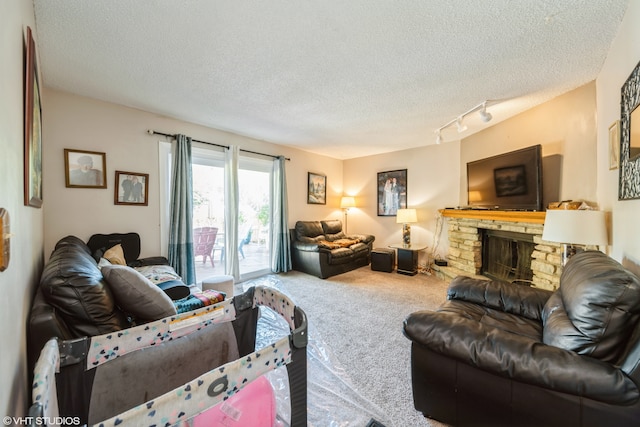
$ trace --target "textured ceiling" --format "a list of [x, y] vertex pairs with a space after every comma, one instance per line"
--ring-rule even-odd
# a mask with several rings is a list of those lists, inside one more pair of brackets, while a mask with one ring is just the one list
[[319, 0], [135, 0], [34, 0], [40, 65], [45, 86], [132, 107], [223, 130], [342, 159], [435, 144], [435, 130], [486, 99], [495, 120], [486, 125], [472, 115], [468, 116], [469, 131], [459, 135], [453, 126], [443, 131], [444, 142], [463, 137], [596, 79], [626, 9], [629, 0]]

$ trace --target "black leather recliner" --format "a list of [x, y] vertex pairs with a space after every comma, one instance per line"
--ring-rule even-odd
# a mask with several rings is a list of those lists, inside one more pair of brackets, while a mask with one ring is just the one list
[[297, 221], [294, 229], [290, 230], [292, 259], [293, 269], [313, 275], [323, 279], [355, 269], [369, 264], [373, 247], [374, 235], [355, 234], [347, 235], [342, 231], [342, 224], [340, 220], [329, 220], [327, 221]]
[[435, 312], [423, 311], [412, 313], [404, 321], [404, 333], [412, 342], [412, 383], [415, 408], [428, 417], [457, 426], [640, 426], [640, 279], [616, 261], [597, 251], [586, 251], [571, 258], [561, 276], [559, 289], [554, 292], [501, 282], [479, 280], [461, 276], [451, 281], [446, 302]]

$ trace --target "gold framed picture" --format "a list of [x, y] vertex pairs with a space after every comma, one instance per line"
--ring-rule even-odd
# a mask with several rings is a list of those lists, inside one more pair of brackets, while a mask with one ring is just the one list
[[27, 26], [26, 37], [24, 102], [25, 111], [24, 130], [24, 205], [40, 208], [43, 202], [42, 187], [42, 165], [41, 108], [36, 50], [31, 28]]
[[64, 149], [65, 171], [65, 183], [67, 188], [107, 188], [106, 179], [106, 153], [69, 149]]
[[619, 168], [620, 152], [620, 141], [619, 120], [616, 120], [609, 128], [609, 169], [612, 170]]

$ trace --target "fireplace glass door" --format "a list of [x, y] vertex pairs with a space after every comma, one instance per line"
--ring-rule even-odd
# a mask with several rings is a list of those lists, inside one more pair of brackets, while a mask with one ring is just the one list
[[522, 284], [530, 284], [533, 277], [533, 273], [531, 269], [531, 257], [535, 247], [533, 240], [533, 236], [528, 234], [496, 230], [484, 230], [483, 234], [482, 249], [482, 264], [481, 273], [490, 278], [496, 280], [502, 280]]

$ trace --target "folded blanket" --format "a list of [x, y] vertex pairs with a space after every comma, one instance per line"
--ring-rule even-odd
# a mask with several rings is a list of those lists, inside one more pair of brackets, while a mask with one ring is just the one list
[[168, 265], [149, 265], [145, 266], [135, 267], [138, 272], [165, 292], [173, 300], [178, 300], [187, 297], [190, 293], [189, 287], [183, 282], [181, 277], [177, 274], [172, 266]]
[[359, 243], [360, 239], [336, 239], [338, 240], [330, 241], [322, 240], [318, 241], [318, 245], [325, 247], [329, 249], [334, 249], [348, 247], [354, 244]]
[[178, 314], [194, 310], [203, 307], [215, 304], [224, 301], [227, 296], [223, 293], [212, 289], [203, 291], [197, 290], [187, 297], [174, 302]]

